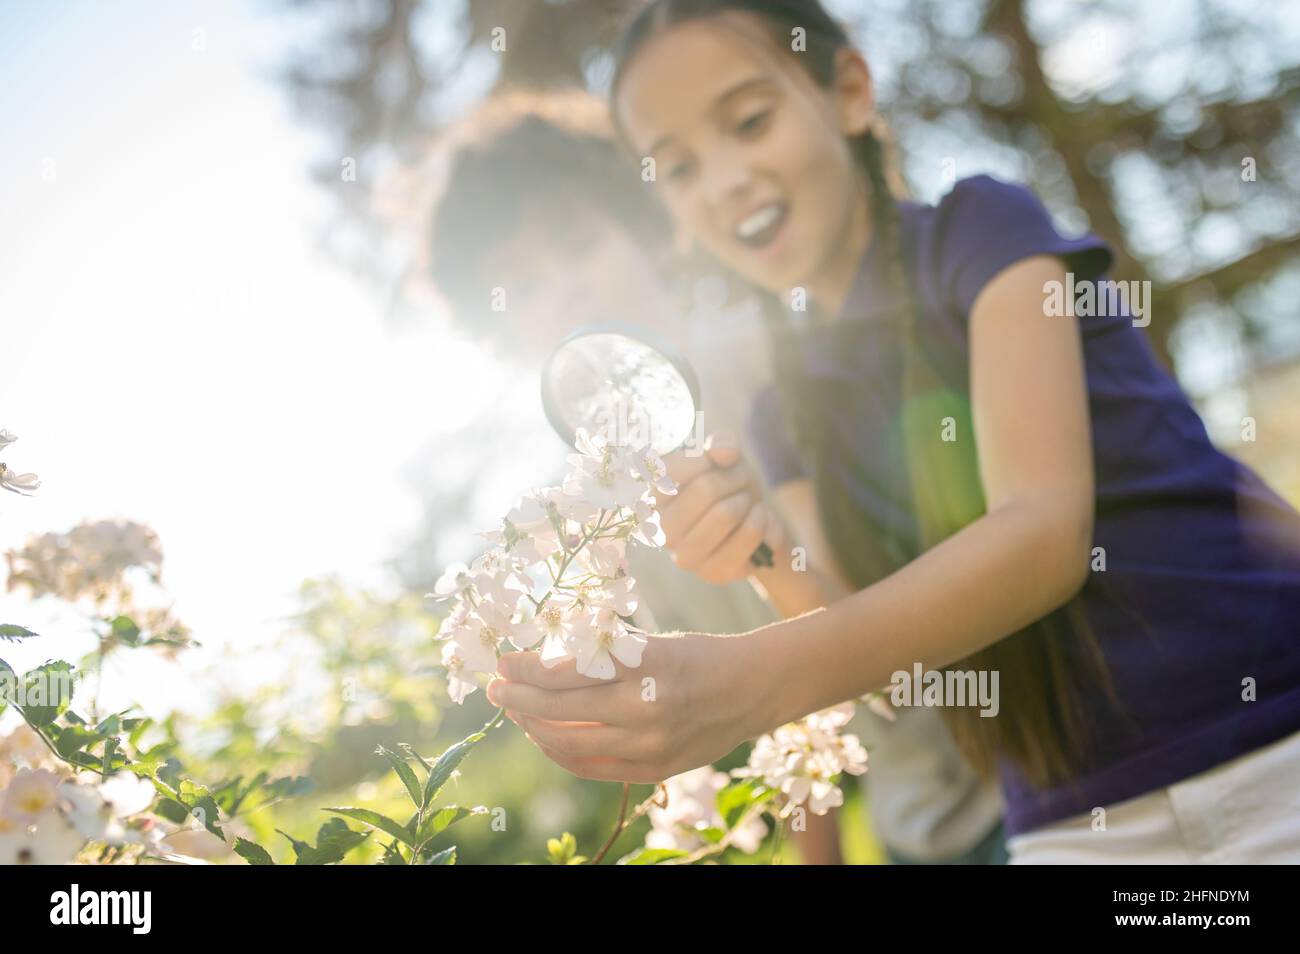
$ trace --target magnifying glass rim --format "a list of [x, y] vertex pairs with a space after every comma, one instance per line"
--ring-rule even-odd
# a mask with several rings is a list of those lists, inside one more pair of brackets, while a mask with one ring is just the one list
[[556, 356], [564, 347], [575, 339], [602, 334], [617, 334], [640, 342], [662, 355], [679, 374], [687, 385], [696, 415], [700, 410], [700, 392], [698, 380], [693, 368], [683, 354], [668, 341], [649, 329], [631, 322], [619, 320], [585, 324], [565, 335], [552, 351], [542, 368], [540, 386], [543, 408], [553, 428], [558, 434], [565, 435], [570, 446], [576, 446], [576, 429], [571, 428], [560, 412], [549, 384], [551, 378], [549, 373]]

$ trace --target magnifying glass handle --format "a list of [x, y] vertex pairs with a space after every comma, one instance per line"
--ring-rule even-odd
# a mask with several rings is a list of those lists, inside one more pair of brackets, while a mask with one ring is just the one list
[[773, 554], [771, 549], [765, 541], [757, 547], [750, 556], [750, 560], [753, 565], [763, 567], [772, 567], [774, 564]]

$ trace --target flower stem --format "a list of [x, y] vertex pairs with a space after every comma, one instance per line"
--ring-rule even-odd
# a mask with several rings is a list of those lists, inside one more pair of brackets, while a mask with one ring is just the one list
[[623, 785], [618, 822], [610, 836], [597, 854], [590, 863], [594, 865], [600, 863], [630, 822], [625, 821], [630, 792], [630, 783], [625, 782]]

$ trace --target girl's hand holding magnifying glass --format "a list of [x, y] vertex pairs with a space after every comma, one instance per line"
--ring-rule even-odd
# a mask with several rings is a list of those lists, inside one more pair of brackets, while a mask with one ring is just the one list
[[757, 570], [751, 556], [763, 542], [776, 554], [788, 552], [789, 545], [784, 524], [765, 500], [760, 480], [742, 456], [737, 440], [727, 433], [712, 433], [704, 442], [704, 453], [691, 457], [682, 449], [664, 457], [669, 475], [678, 484], [678, 494], [660, 501], [660, 515], [668, 549], [677, 565], [710, 583], [721, 585], [745, 579]]

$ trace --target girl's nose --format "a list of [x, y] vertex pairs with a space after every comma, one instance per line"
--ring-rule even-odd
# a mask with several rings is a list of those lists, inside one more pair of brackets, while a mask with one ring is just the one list
[[702, 169], [702, 177], [706, 198], [715, 208], [725, 214], [735, 210], [744, 199], [753, 178], [747, 165], [719, 149], [719, 154], [715, 155]]

